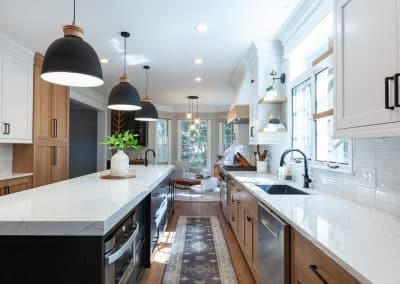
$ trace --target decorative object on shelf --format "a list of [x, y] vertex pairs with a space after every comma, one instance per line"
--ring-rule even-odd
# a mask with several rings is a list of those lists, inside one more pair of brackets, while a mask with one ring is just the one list
[[269, 98], [272, 99], [277, 97], [278, 96], [278, 92], [276, 91], [272, 85], [270, 85], [270, 86], [266, 88], [266, 94], [265, 98]]
[[286, 80], [286, 75], [287, 74], [283, 73], [278, 77], [274, 77], [278, 74], [275, 68], [273, 68], [270, 74], [272, 77], [274, 83], [276, 79], [277, 80], [278, 80], [282, 83], [280, 84], [284, 84]]
[[48, 82], [60, 85], [78, 87], [93, 87], [102, 85], [104, 83], [102, 70], [99, 58], [95, 51], [88, 43], [83, 40], [83, 29], [75, 25], [75, 0], [73, 0], [73, 18], [72, 25], [66, 25], [63, 27], [64, 37], [58, 39], [51, 43], [45, 54], [40, 78]]
[[150, 66], [143, 66], [143, 69], [145, 69], [146, 75], [146, 94], [142, 101], [141, 100], [141, 105], [142, 109], [137, 111], [135, 115], [135, 120], [140, 121], [156, 121], [158, 118], [158, 113], [156, 108], [152, 103], [151, 99], [148, 95], [148, 88], [149, 84], [148, 71], [150, 68]]
[[115, 85], [112, 89], [110, 93], [107, 107], [114, 110], [131, 111], [141, 110], [140, 96], [136, 88], [130, 84], [130, 82], [126, 74], [126, 39], [131, 36], [128, 32], [122, 31], [121, 35], [124, 39], [124, 72], [123, 76], [121, 76], [119, 80], [119, 84]]
[[137, 135], [133, 134], [128, 131], [123, 132], [125, 133], [120, 133], [105, 137], [107, 139], [99, 144], [103, 145], [107, 145], [111, 150], [117, 150], [117, 153], [114, 154], [111, 159], [111, 175], [115, 177], [120, 176], [118, 177], [123, 177], [129, 175], [129, 159], [128, 155], [123, 152], [127, 149], [133, 148], [137, 150], [141, 149], [141, 147], [138, 143]]

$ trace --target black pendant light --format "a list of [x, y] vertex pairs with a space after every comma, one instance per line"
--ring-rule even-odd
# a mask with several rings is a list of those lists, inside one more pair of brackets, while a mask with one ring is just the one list
[[45, 54], [42, 68], [41, 77], [44, 80], [56, 84], [77, 87], [93, 87], [102, 85], [104, 83], [101, 65], [98, 57], [95, 51], [88, 43], [83, 40], [83, 29], [75, 25], [75, 0], [74, 1], [74, 8], [72, 25], [66, 25], [63, 27], [64, 37], [55, 40], [48, 48]]
[[142, 109], [136, 112], [135, 115], [135, 120], [142, 121], [156, 121], [158, 118], [158, 113], [156, 108], [152, 103], [148, 95], [148, 87], [149, 83], [148, 74], [148, 70], [151, 68], [148, 66], [143, 66], [146, 72], [146, 95], [144, 99], [141, 102]]
[[126, 74], [126, 39], [131, 35], [127, 32], [121, 32], [121, 35], [124, 39], [124, 72], [123, 76], [119, 80], [119, 84], [115, 85], [112, 89], [109, 96], [108, 107], [110, 109], [122, 111], [134, 111], [142, 109], [140, 102], [140, 97], [138, 92], [136, 88], [130, 84], [130, 82]]

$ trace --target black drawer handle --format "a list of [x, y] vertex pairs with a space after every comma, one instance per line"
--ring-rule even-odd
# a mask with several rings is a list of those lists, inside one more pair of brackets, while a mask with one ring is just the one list
[[250, 132], [250, 136], [253, 137], [254, 137], [254, 131], [255, 127], [251, 127]]
[[[395, 76], [391, 77], [386, 77], [385, 80], [385, 109], [389, 109], [394, 110], [394, 106], [390, 106], [389, 103], [389, 81], [395, 80], [394, 79]], [[395, 89], [396, 91], [396, 88]]]
[[252, 222], [252, 218], [248, 216], [246, 217], [248, 218], [246, 218], [248, 222]]
[[7, 133], [7, 123], [3, 123], [4, 127], [4, 129], [3, 134], [6, 135]]
[[400, 73], [396, 73], [394, 77], [395, 82], [394, 80], [395, 97], [395, 105], [396, 107], [400, 107], [399, 94], [399, 81]]
[[236, 220], [236, 219], [232, 217], [232, 221], [235, 222]]
[[309, 268], [319, 279], [321, 282], [321, 283], [325, 284], [329, 284], [318, 271], [318, 269], [317, 265], [310, 265]]

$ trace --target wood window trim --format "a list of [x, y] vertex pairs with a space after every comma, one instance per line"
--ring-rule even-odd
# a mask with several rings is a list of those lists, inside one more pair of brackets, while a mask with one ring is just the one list
[[312, 67], [316, 67], [317, 66], [322, 62], [332, 55], [333, 53], [333, 47], [330, 47], [328, 50], [323, 53], [318, 57], [314, 60], [312, 62]]
[[334, 112], [333, 108], [325, 111], [324, 111], [313, 114], [313, 120], [316, 120], [330, 116], [333, 116]]

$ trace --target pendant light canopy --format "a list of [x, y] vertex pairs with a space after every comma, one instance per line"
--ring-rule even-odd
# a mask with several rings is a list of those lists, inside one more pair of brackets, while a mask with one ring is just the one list
[[126, 74], [126, 39], [131, 35], [127, 32], [121, 32], [121, 36], [125, 39], [124, 46], [124, 73], [120, 80], [119, 84], [115, 85], [112, 89], [109, 96], [108, 107], [110, 109], [122, 111], [136, 111], [141, 109], [140, 101], [140, 97], [138, 92], [136, 88], [130, 84], [130, 82]]
[[148, 87], [149, 83], [148, 74], [148, 70], [151, 68], [148, 66], [143, 66], [146, 72], [146, 95], [144, 99], [143, 99], [141, 103], [142, 109], [136, 112], [135, 115], [135, 120], [140, 121], [156, 121], [158, 118], [158, 113], [156, 108], [152, 103], [148, 95]]
[[83, 40], [83, 29], [75, 25], [75, 0], [74, 0], [73, 17], [72, 25], [67, 25], [63, 27], [64, 37], [55, 40], [48, 48], [45, 54], [42, 68], [41, 77], [42, 79], [51, 83], [67, 86], [80, 87], [93, 87], [102, 85], [104, 83], [101, 65], [98, 56], [93, 48], [88, 43]]

